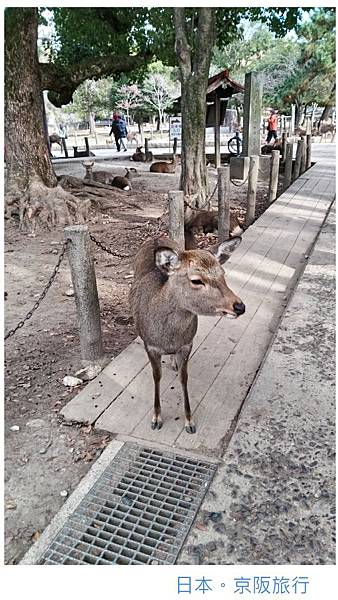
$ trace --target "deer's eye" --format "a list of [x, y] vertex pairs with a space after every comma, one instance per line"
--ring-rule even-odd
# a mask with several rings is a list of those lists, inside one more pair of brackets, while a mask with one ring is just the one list
[[196, 286], [205, 286], [205, 284], [202, 280], [198, 279], [191, 279], [191, 283]]

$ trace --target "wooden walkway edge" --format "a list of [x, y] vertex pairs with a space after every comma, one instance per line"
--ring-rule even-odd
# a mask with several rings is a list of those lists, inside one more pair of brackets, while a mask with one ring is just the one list
[[61, 412], [66, 420], [93, 423], [95, 427], [141, 443], [152, 442], [204, 454], [209, 457], [219, 458], [233, 422], [255, 378], [292, 291], [297, 281], [335, 195], [334, 168], [328, 169], [324, 163], [317, 163], [293, 183], [243, 235], [243, 242], [225, 265], [226, 278], [231, 288], [238, 293], [247, 307], [245, 315], [236, 320], [203, 317], [199, 319], [199, 325], [189, 366], [189, 386], [192, 408], [198, 432], [191, 436], [184, 431], [183, 403], [177, 374], [170, 367], [168, 357], [164, 359], [161, 387], [163, 429], [152, 431], [150, 425], [153, 401], [153, 384], [151, 370], [141, 340], [137, 339], [112, 361], [96, 379], [88, 384]]

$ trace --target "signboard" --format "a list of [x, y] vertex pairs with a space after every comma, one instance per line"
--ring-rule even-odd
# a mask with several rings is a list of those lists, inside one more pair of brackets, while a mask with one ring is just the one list
[[176, 137], [179, 141], [181, 138], [181, 117], [174, 116], [170, 116], [169, 119], [169, 139], [172, 140]]

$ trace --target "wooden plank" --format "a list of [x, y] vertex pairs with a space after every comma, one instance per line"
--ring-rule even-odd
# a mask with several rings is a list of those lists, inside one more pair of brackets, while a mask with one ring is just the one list
[[257, 371], [263, 359], [268, 345], [273, 335], [269, 327], [274, 317], [274, 311], [269, 303], [264, 302], [255, 317], [251, 322], [247, 330], [246, 335], [242, 337], [223, 367], [219, 375], [205, 396], [194, 414], [197, 430], [196, 434], [190, 435], [183, 430], [173, 443], [174, 447], [182, 447], [208, 454], [213, 453], [222, 454], [222, 443], [253, 381]]
[[89, 382], [84, 389], [71, 400], [60, 412], [66, 420], [87, 423], [94, 423], [98, 418], [123, 390], [122, 386], [115, 382], [103, 372], [94, 380]]

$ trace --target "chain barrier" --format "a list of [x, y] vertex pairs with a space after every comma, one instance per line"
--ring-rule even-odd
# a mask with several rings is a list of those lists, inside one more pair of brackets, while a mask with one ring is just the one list
[[90, 239], [101, 249], [109, 254], [119, 258], [130, 258], [134, 255], [130, 254], [120, 254], [116, 252], [113, 251], [105, 246], [91, 234], [90, 235]]
[[[191, 210], [198, 211], [203, 211], [213, 197], [218, 187], [218, 179], [217, 182], [213, 191], [206, 199], [204, 204], [203, 205], [203, 206], [198, 208], [193, 206], [186, 200], [184, 200], [184, 204], [190, 208]], [[195, 194], [194, 197], [195, 197], [199, 194]]]
[[10, 330], [5, 336], [4, 339], [6, 340], [10, 337], [14, 335], [16, 331], [24, 326], [25, 322], [29, 320], [40, 305], [40, 304], [45, 297], [53, 282], [58, 272], [66, 250], [69, 240], [66, 240], [64, 243], [57, 262], [52, 273], [52, 274], [45, 287], [38, 299], [35, 303], [33, 307], [26, 315], [17, 325], [14, 329]]

